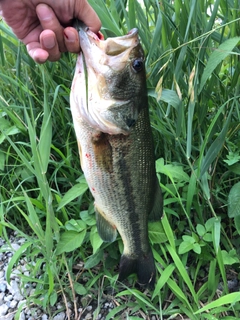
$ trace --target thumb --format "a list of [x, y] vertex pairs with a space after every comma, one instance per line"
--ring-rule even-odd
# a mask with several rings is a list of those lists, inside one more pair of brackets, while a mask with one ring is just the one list
[[76, 1], [75, 13], [75, 17], [85, 23], [85, 25], [89, 27], [91, 31], [96, 33], [100, 30], [101, 26], [101, 22], [98, 16], [94, 10], [89, 4], [87, 1]]

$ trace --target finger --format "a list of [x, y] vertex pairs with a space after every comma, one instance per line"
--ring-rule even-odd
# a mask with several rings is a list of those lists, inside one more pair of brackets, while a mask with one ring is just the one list
[[40, 4], [36, 6], [36, 11], [43, 30], [52, 30], [55, 34], [59, 49], [61, 52], [65, 52], [66, 50], [63, 33], [63, 28], [59, 22], [53, 10], [48, 5], [44, 4]]
[[89, 4], [87, 1], [76, 1], [75, 13], [75, 17], [82, 21], [89, 27], [91, 31], [96, 33], [100, 30], [101, 26], [101, 22], [95, 11], [93, 9]]
[[21, 39], [21, 40], [26, 46], [28, 53], [31, 57], [34, 60], [38, 63], [43, 63], [47, 61], [49, 56], [49, 53], [41, 47], [39, 40], [40, 34], [41, 36], [42, 28], [40, 24], [39, 26], [38, 26], [28, 33], [26, 37]]
[[77, 30], [72, 27], [68, 27], [64, 29], [64, 35], [65, 45], [67, 49], [67, 51], [74, 53], [78, 53], [80, 52], [80, 48], [79, 37]]
[[48, 52], [42, 49], [39, 42], [32, 42], [28, 44], [27, 44], [26, 48], [27, 48], [28, 53], [32, 59], [38, 63], [42, 64], [43, 63], [47, 61], [49, 56]]
[[40, 35], [40, 42], [42, 49], [43, 49], [48, 52], [49, 55], [48, 60], [51, 61], [55, 61], [59, 60], [61, 55], [55, 33], [51, 30], [43, 30], [41, 34]]

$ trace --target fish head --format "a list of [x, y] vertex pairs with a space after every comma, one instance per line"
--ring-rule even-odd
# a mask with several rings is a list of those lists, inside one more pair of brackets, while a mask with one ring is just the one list
[[132, 29], [127, 35], [112, 38], [104, 39], [101, 33], [96, 34], [92, 32], [86, 27], [81, 27], [79, 32], [80, 42], [82, 50], [78, 58], [76, 69], [71, 92], [71, 111], [80, 117], [94, 129], [109, 134], [123, 134], [128, 135], [136, 122], [142, 107], [147, 107], [146, 80], [144, 60], [144, 53], [139, 40], [137, 28]]

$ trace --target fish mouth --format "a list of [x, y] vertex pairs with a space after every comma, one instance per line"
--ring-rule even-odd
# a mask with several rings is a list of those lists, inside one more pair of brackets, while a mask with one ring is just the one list
[[120, 134], [129, 135], [131, 129], [136, 122], [138, 114], [132, 105], [131, 99], [121, 98], [116, 99], [109, 93], [108, 89], [111, 84], [106, 79], [105, 75], [111, 73], [117, 74], [121, 72], [129, 61], [129, 57], [131, 50], [139, 44], [138, 29], [134, 28], [125, 35], [104, 40], [104, 37], [100, 31], [98, 34], [93, 33], [90, 29], [81, 23], [78, 26], [80, 43], [82, 50], [78, 59], [72, 89], [72, 96], [74, 96], [76, 112], [79, 116], [95, 130], [110, 134]]
[[88, 27], [85, 27], [80, 29], [80, 40], [84, 41], [83, 51], [85, 55], [87, 54], [86, 37], [86, 35], [90, 45], [94, 45], [98, 47], [101, 51], [110, 56], [115, 56], [120, 54], [125, 51], [126, 51], [127, 48], [131, 48], [136, 46], [139, 42], [138, 35], [138, 30], [139, 29], [135, 28], [129, 31], [126, 35], [112, 38], [109, 38], [105, 40], [103, 35], [100, 31], [96, 34], [92, 32], [91, 31]]
[[109, 38], [105, 40], [103, 35], [100, 31], [96, 34], [92, 32], [89, 28], [82, 24], [80, 24], [79, 33], [80, 42], [82, 50], [86, 63], [87, 67], [91, 66], [95, 68], [95, 70], [99, 72], [103, 71], [104, 66], [109, 66], [113, 71], [118, 71], [122, 70], [128, 60], [130, 51], [139, 44], [138, 29], [134, 28], [127, 33], [126, 35], [112, 38]]

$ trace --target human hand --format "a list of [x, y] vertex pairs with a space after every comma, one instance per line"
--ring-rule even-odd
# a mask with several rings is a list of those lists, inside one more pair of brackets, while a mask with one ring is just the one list
[[27, 47], [28, 54], [38, 63], [43, 63], [47, 61], [55, 61], [59, 59], [62, 52], [69, 51], [77, 54], [80, 50], [79, 38], [78, 33], [71, 25], [73, 19], [76, 18], [82, 21], [94, 32], [98, 32], [101, 26], [101, 23], [96, 13], [88, 3], [87, 0], [10, 0], [0, 0], [0, 14], [16, 35]]

